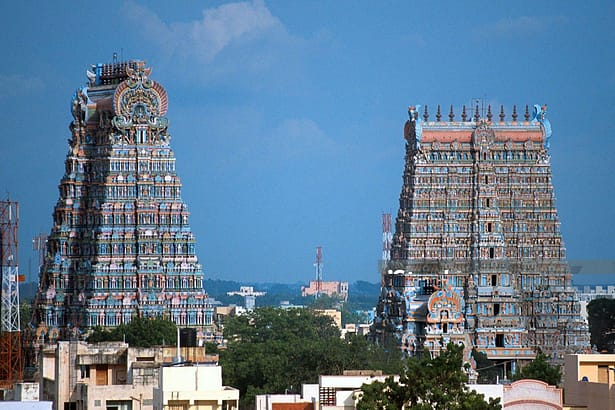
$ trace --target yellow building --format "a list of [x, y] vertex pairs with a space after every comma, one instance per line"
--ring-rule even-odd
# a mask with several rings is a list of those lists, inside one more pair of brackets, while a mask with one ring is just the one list
[[576, 354], [565, 356], [565, 371], [564, 396], [565, 408], [576, 409], [598, 410], [615, 409], [615, 354]]

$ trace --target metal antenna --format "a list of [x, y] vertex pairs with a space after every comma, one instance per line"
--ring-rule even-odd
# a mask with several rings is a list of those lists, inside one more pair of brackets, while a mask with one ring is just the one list
[[316, 258], [314, 266], [316, 267], [316, 279], [317, 283], [316, 298], [320, 296], [322, 284], [322, 269], [323, 265], [322, 260], [322, 246], [317, 246], [316, 249]]

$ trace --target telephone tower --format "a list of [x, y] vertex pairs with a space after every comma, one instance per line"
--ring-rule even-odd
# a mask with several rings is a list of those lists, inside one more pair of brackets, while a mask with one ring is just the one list
[[0, 253], [2, 290], [0, 312], [0, 387], [6, 388], [23, 379], [23, 372], [20, 325], [19, 300], [19, 284], [21, 277], [18, 272], [18, 242], [17, 238], [19, 219], [19, 203], [8, 200], [0, 202]]
[[317, 284], [316, 299], [320, 296], [322, 284], [322, 269], [323, 265], [322, 260], [322, 246], [317, 246], [316, 249], [316, 259], [314, 265], [316, 269], [316, 280]]

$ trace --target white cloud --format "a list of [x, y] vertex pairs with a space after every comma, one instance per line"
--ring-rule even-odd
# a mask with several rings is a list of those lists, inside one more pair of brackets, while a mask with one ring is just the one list
[[12, 74], [10, 75], [0, 74], [0, 97], [16, 96], [33, 92], [42, 89], [44, 85], [41, 79], [37, 77], [29, 77], [19, 74]]
[[521, 36], [534, 35], [542, 32], [553, 26], [568, 23], [568, 18], [563, 16], [520, 16], [518, 17], [505, 18], [475, 29], [474, 33], [479, 35], [490, 36]]
[[284, 120], [275, 128], [264, 136], [261, 143], [266, 156], [294, 159], [296, 158], [311, 157], [315, 155], [326, 156], [337, 153], [340, 147], [335, 141], [328, 137], [315, 121], [307, 118], [292, 118]]
[[195, 58], [200, 63], [211, 63], [220, 53], [231, 45], [238, 44], [252, 39], [277, 28], [282, 28], [280, 21], [273, 16], [262, 0], [254, 0], [250, 2], [240, 2], [225, 4], [212, 8], [202, 10], [202, 15], [200, 19], [187, 22], [164, 22], [161, 18], [148, 8], [132, 2], [125, 3], [124, 7], [126, 16], [139, 23], [138, 27], [146, 38], [153, 42], [169, 56], [184, 58]]

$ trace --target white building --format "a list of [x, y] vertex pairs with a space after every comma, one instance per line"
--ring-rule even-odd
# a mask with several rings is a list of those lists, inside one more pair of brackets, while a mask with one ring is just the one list
[[222, 385], [222, 367], [215, 365], [192, 365], [190, 366], [175, 366], [161, 367], [160, 372], [159, 387], [153, 389], [154, 399], [154, 410], [232, 410], [238, 410], [239, 390], [234, 388]]

